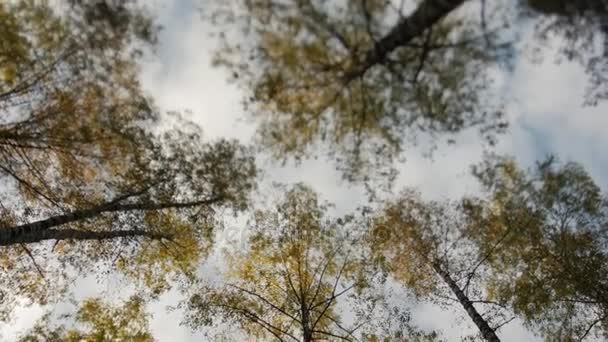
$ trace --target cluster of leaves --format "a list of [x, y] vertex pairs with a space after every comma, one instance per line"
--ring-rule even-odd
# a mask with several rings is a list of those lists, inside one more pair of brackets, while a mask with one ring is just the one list
[[[476, 125], [491, 140], [506, 127], [486, 89], [493, 65], [511, 60], [516, 44], [500, 44], [505, 26], [515, 26], [531, 20], [534, 32], [533, 50], [544, 43], [558, 41], [558, 56], [582, 62], [591, 77], [586, 102], [593, 104], [606, 97], [607, 1], [521, 0], [502, 15], [489, 15], [484, 0], [477, 9], [467, 0], [422, 0], [411, 5], [389, 1], [245, 0], [212, 9], [210, 19], [239, 27], [250, 38], [246, 41], [223, 34], [223, 45], [217, 54], [217, 63], [229, 67], [250, 93], [247, 104], [258, 120], [260, 141], [280, 160], [306, 158], [324, 145], [349, 180], [367, 180], [375, 176], [390, 183], [396, 175], [389, 166], [421, 131], [436, 137], [450, 136]], [[522, 317], [549, 339], [581, 339], [605, 331], [606, 317], [604, 288], [606, 257], [605, 200], [598, 188], [581, 167], [571, 163], [557, 168], [553, 162], [542, 163], [535, 172], [521, 172], [511, 160], [490, 160], [474, 172], [488, 191], [487, 198], [469, 198], [453, 203], [425, 202], [413, 190], [402, 193], [397, 200], [385, 204], [369, 225], [370, 251], [388, 272], [420, 298], [442, 298], [460, 303], [487, 340], [498, 340], [491, 316], [505, 317], [511, 312]], [[476, 310], [482, 303], [493, 309]]]
[[88, 341], [153, 342], [154, 339], [149, 331], [148, 322], [148, 316], [144, 309], [144, 302], [141, 298], [133, 296], [119, 306], [106, 303], [99, 298], [89, 298], [82, 302], [75, 315], [68, 315], [62, 319], [70, 319], [78, 325], [67, 329], [65, 325], [56, 327], [56, 323], [51, 321], [50, 315], [46, 315], [38, 321], [34, 327], [26, 334], [19, 338], [19, 342], [34, 342], [57, 341], [75, 342]]
[[[488, 15], [485, 0], [476, 11], [471, 1], [422, 0], [409, 7], [390, 1], [243, 0], [212, 11], [211, 19], [240, 27], [250, 38], [246, 42], [225, 34], [217, 57], [217, 63], [229, 67], [249, 92], [248, 107], [259, 121], [259, 139], [279, 160], [306, 158], [324, 145], [349, 180], [367, 180], [378, 175], [390, 184], [395, 174], [389, 166], [421, 132], [443, 138], [477, 125], [490, 141], [507, 126], [487, 90], [492, 66], [509, 60], [516, 45], [498, 43], [506, 36], [502, 22], [513, 25], [532, 19], [537, 44], [561, 38], [559, 55], [583, 62], [592, 78], [587, 101], [592, 104], [605, 97], [607, 3], [603, 1], [522, 0], [503, 15]], [[606, 334], [605, 277], [606, 258], [605, 199], [585, 171], [575, 164], [540, 163], [536, 171], [524, 172], [508, 159], [491, 158], [474, 172], [488, 192], [486, 197], [443, 203], [423, 201], [415, 191], [404, 191], [396, 200], [383, 204], [370, 222], [359, 224], [368, 230], [364, 246], [384, 270], [421, 299], [432, 299], [442, 304], [459, 303], [479, 329], [482, 338], [497, 342], [496, 330], [518, 316], [549, 340], [583, 339], [593, 334]], [[214, 300], [195, 296], [193, 307], [212, 307]], [[263, 252], [277, 251], [290, 245], [284, 242], [280, 246], [264, 245]], [[264, 262], [250, 254], [254, 274]], [[305, 315], [277, 323], [280, 331]], [[245, 282], [259, 290], [259, 278]], [[308, 341], [305, 324], [299, 336]], [[248, 259], [242, 259], [237, 265], [248, 265]], [[226, 314], [214, 310], [209, 316]]]
[[[404, 191], [395, 200], [384, 203], [371, 217], [332, 219], [326, 218], [326, 207], [318, 204], [316, 195], [308, 189], [297, 186], [290, 190], [274, 209], [255, 213], [248, 250], [242, 251], [227, 250], [228, 270], [222, 285], [204, 285], [193, 294], [187, 304], [187, 322], [191, 327], [218, 326], [217, 321], [240, 327], [245, 335], [260, 339], [297, 340], [311, 341], [322, 337], [338, 340], [348, 340], [394, 338], [437, 339], [436, 335], [423, 333], [411, 327], [406, 306], [396, 307], [385, 306], [391, 296], [380, 289], [388, 277], [403, 286], [419, 300], [429, 300], [444, 307], [454, 305], [461, 306], [486, 340], [498, 341], [497, 330], [519, 316], [534, 331], [548, 340], [581, 340], [590, 336], [605, 337], [607, 310], [606, 293], [608, 259], [606, 225], [606, 198], [580, 165], [573, 163], [561, 164], [551, 158], [530, 171], [520, 170], [511, 158], [490, 156], [473, 171], [487, 192], [486, 196], [465, 198], [456, 202], [431, 202], [423, 200], [415, 190]], [[402, 316], [404, 320], [397, 331], [384, 327], [375, 315], [378, 310]], [[356, 313], [362, 324], [351, 327], [339, 317], [344, 311]]]

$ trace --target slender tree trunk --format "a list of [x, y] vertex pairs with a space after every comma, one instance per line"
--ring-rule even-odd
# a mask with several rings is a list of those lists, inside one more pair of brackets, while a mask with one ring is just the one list
[[305, 298], [301, 298], [301, 312], [302, 328], [303, 342], [311, 342], [313, 336], [312, 331], [310, 325], [310, 312], [306, 304]]
[[72, 212], [25, 224], [6, 228], [0, 228], [0, 246], [6, 246], [21, 243], [29, 238], [34, 242], [45, 240], [43, 232], [51, 228], [74, 222], [81, 221], [99, 216], [105, 213], [116, 212], [143, 211], [149, 211], [173, 208], [184, 208], [211, 204], [221, 200], [215, 196], [214, 198], [198, 201], [175, 203], [162, 203], [158, 204], [150, 203], [145, 203], [123, 204], [112, 202], [105, 203], [88, 209], [78, 210]]
[[434, 262], [432, 266], [436, 273], [441, 276], [444, 282], [447, 284], [467, 313], [479, 329], [484, 339], [488, 341], [499, 342], [500, 340], [494, 331], [478, 312], [475, 308], [470, 300], [451, 277], [448, 272], [442, 269], [438, 262]]
[[361, 64], [351, 72], [346, 75], [346, 80], [349, 81], [362, 76], [369, 68], [384, 61], [387, 55], [397, 48], [405, 45], [413, 39], [421, 35], [445, 16], [463, 4], [467, 0], [424, 0], [410, 16], [401, 19], [395, 27], [377, 42], [373, 48], [367, 52]]
[[307, 326], [303, 326], [303, 342], [311, 342], [312, 340], [312, 333], [310, 330]]
[[106, 231], [93, 231], [70, 229], [48, 229], [31, 234], [23, 235], [16, 238], [14, 243], [33, 243], [48, 240], [96, 240], [98, 241], [121, 238], [130, 238], [143, 237], [155, 240], [171, 239], [171, 235], [162, 233], [140, 230], [128, 230]]

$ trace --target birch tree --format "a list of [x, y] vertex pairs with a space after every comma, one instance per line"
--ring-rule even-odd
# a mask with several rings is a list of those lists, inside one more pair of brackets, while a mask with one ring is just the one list
[[[608, 279], [606, 269], [608, 254], [606, 242], [608, 238], [606, 196], [585, 170], [577, 163], [560, 163], [551, 158], [529, 170], [521, 170], [512, 159], [504, 157], [492, 157], [475, 170], [488, 193], [488, 200], [470, 203], [470, 216], [473, 222], [468, 233], [485, 252], [493, 250], [488, 260], [493, 271], [488, 283], [488, 292], [491, 297], [502, 302], [507, 302], [527, 321], [528, 325], [549, 340], [581, 340], [592, 337], [605, 338], [608, 320], [607, 289]], [[501, 236], [500, 248], [493, 247], [488, 241], [495, 241]]]
[[151, 17], [133, 3], [86, 2], [72, 1], [52, 7], [45, 1], [0, 2], [0, 31], [3, 39], [0, 49], [0, 176], [2, 191], [0, 198], [0, 320], [6, 320], [16, 302], [23, 299], [28, 303], [46, 304], [62, 297], [73, 277], [118, 270], [140, 283], [157, 295], [168, 288], [170, 279], [179, 275], [191, 278], [197, 262], [205, 255], [223, 210], [239, 211], [245, 209], [256, 172], [250, 150], [234, 141], [205, 142], [200, 127], [176, 115], [162, 115], [145, 95], [137, 81], [137, 56], [155, 40], [155, 27]]
[[237, 37], [227, 36], [217, 58], [218, 63], [230, 67], [249, 93], [248, 107], [260, 122], [260, 140], [279, 159], [308, 157], [319, 143], [329, 146], [329, 152], [348, 179], [363, 179], [381, 166], [380, 175], [386, 179], [390, 176], [390, 162], [419, 137], [454, 138], [453, 134], [471, 127], [479, 128], [483, 137], [491, 140], [505, 128], [500, 108], [484, 100], [484, 90], [489, 85], [486, 70], [491, 68], [493, 59], [481, 42], [484, 36], [477, 21], [464, 17], [461, 7], [463, 0], [426, 0], [405, 8], [389, 1], [260, 1], [225, 2], [224, 7], [213, 13], [218, 21], [225, 17], [234, 25], [241, 24], [251, 37], [242, 43]]
[[434, 298], [440, 304], [454, 303], [461, 306], [479, 329], [481, 336], [487, 340], [498, 340], [496, 329], [516, 317], [522, 318], [531, 331], [548, 340], [582, 340], [593, 337], [602, 338], [606, 335], [606, 238], [606, 200], [600, 189], [582, 167], [575, 163], [558, 164], [553, 158], [539, 164], [530, 171], [521, 170], [511, 158], [492, 156], [473, 170], [487, 192], [483, 197], [468, 197], [453, 203], [422, 201], [416, 192], [404, 191], [399, 198], [386, 204], [373, 221], [369, 241], [379, 260], [393, 276], [422, 299]]
[[[301, 159], [326, 153], [344, 173], [345, 177], [352, 180], [367, 180], [374, 177], [390, 182], [394, 176], [393, 162], [404, 158], [406, 150], [421, 140], [429, 151], [439, 143], [454, 143], [459, 133], [475, 127], [483, 139], [493, 144], [508, 125], [502, 114], [503, 97], [492, 91], [492, 74], [498, 72], [511, 73], [513, 62], [531, 54], [579, 61], [587, 70], [589, 85], [585, 94], [588, 105], [606, 98], [608, 37], [606, 28], [608, 4], [605, 0], [556, 1], [550, 0], [493, 1], [451, 0], [399, 1], [370, 0], [350, 1], [290, 0], [243, 0], [227, 2], [204, 1], [203, 14], [215, 24], [224, 24], [217, 56], [217, 63], [228, 67], [235, 81], [244, 87], [247, 93], [246, 104], [259, 125], [258, 139], [277, 160]], [[533, 38], [525, 47], [510, 38], [524, 33], [521, 28], [531, 29]], [[558, 46], [555, 54], [547, 45]]]
[[489, 300], [484, 291], [487, 258], [463, 233], [468, 223], [459, 203], [442, 203], [422, 200], [419, 194], [411, 190], [402, 191], [398, 199], [385, 204], [372, 220], [368, 242], [379, 261], [394, 278], [413, 292], [418, 299], [430, 300], [443, 306], [456, 305], [464, 310], [478, 330], [481, 337], [488, 341], [500, 341], [496, 330], [511, 321], [510, 311], [503, 302]]
[[[332, 219], [327, 214], [327, 208], [310, 189], [299, 185], [287, 191], [285, 196], [273, 209], [256, 212], [248, 249], [243, 251], [234, 251], [228, 254], [228, 269], [226, 279], [218, 286], [207, 286], [197, 291], [186, 304], [186, 323], [196, 329], [206, 326], [217, 326], [219, 322], [238, 327], [246, 338], [285, 341], [315, 341], [319, 340], [346, 341], [397, 339], [434, 340], [435, 334], [422, 332], [413, 328], [409, 323], [409, 317], [402, 307], [386, 313], [385, 322], [376, 321], [375, 313], [381, 310], [384, 298], [375, 292], [375, 285], [380, 285], [382, 276], [373, 271], [356, 242], [356, 226], [354, 216]], [[388, 327], [379, 325], [395, 321], [397, 317], [404, 320], [397, 330], [392, 330], [392, 335], [386, 333], [396, 326]]]

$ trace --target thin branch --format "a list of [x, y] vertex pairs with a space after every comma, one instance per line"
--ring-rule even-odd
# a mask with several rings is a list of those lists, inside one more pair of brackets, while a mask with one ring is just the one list
[[279, 332], [291, 338], [296, 341], [300, 340], [294, 336], [290, 333], [273, 325], [267, 321], [263, 319], [256, 314], [250, 311], [245, 308], [242, 308], [225, 304], [216, 304], [216, 306], [223, 307], [232, 311], [243, 315], [252, 322], [261, 326], [270, 333], [281, 341], [285, 340], [276, 332]]
[[276, 305], [267, 299], [263, 296], [257, 293], [233, 284], [228, 284], [229, 287], [232, 287], [240, 291], [244, 292], [261, 300], [269, 306], [279, 312], [287, 316], [297, 322], [301, 324], [301, 321], [281, 308]]
[[[315, 321], [312, 326], [311, 330], [314, 330], [316, 326], [324, 315], [327, 310], [331, 305], [334, 299], [351, 289], [354, 285], [354, 284], [337, 294], [336, 293], [337, 286], [341, 277], [342, 273], [346, 266], [348, 255], [347, 255], [343, 264], [339, 271], [333, 286], [332, 293], [331, 291], [332, 295], [327, 301], [327, 303], [319, 316]], [[319, 305], [314, 305], [313, 308], [318, 306]]]
[[458, 299], [447, 296], [446, 296], [439, 294], [434, 294], [434, 296], [442, 299], [453, 301], [457, 303], [460, 303]]
[[0, 100], [3, 100], [12, 96], [22, 91], [27, 89], [35, 84], [49, 74], [63, 59], [68, 57], [76, 52], [76, 49], [66, 49], [67, 52], [58, 56], [57, 58], [48, 65], [43, 67], [39, 74], [24, 80], [19, 84], [12, 88], [0, 94]]
[[486, 0], [481, 0], [480, 12], [481, 20], [481, 27], [483, 34], [484, 39], [488, 48], [490, 48], [492, 45], [490, 41], [488, 31], [487, 33], [486, 14]]
[[351, 51], [351, 46], [348, 41], [336, 28], [336, 27], [326, 20], [326, 18], [315, 8], [314, 4], [310, 1], [306, 1], [306, 3], [309, 7], [311, 19], [315, 21], [311, 23], [306, 20], [304, 22], [308, 25], [310, 29], [314, 30], [320, 25], [323, 29], [337, 40], [347, 51]]
[[515, 319], [516, 317], [517, 316], [512, 316], [512, 317], [499, 324], [495, 327], [494, 326], [493, 330], [496, 331], [505, 325], [509, 323]]
[[367, 4], [367, 0], [360, 0], [365, 20], [365, 24], [367, 33], [372, 41], [373, 41], [375, 45], [377, 42], [374, 36], [371, 26], [372, 20], [372, 16], [370, 12], [369, 11]]
[[511, 229], [507, 229], [503, 234], [494, 244], [491, 248], [477, 263], [474, 267], [468, 274], [467, 276], [467, 280], [464, 287], [463, 288], [464, 291], [466, 291], [469, 285], [471, 280], [475, 274], [478, 268], [486, 261], [487, 261], [494, 252], [499, 245], [504, 241], [511, 231]]
[[[353, 339], [358, 340], [353, 334], [353, 333], [361, 327], [368, 322], [363, 322], [358, 325], [352, 329], [347, 329], [340, 324], [337, 320], [330, 316], [324, 316], [328, 319], [334, 323], [338, 328], [346, 333], [352, 337]], [[319, 312], [317, 311], [316, 311], [317, 313]]]
[[57, 207], [61, 207], [57, 202], [48, 196], [31, 184], [17, 175], [17, 174], [8, 168], [0, 164], [0, 169], [1, 169], [8, 174], [18, 182], [37, 195], [51, 203], [52, 205]]
[[46, 279], [42, 270], [40, 266], [39, 266], [30, 250], [23, 244], [20, 244], [21, 248], [24, 250], [31, 260], [35, 267], [38, 273], [41, 277], [43, 279], [46, 281]]
[[[310, 301], [310, 304], [308, 308], [310, 311], [320, 291], [322, 280], [327, 269], [333, 257], [337, 251], [337, 250], [341, 249], [341, 246], [338, 246], [331, 254], [328, 258], [327, 256], [327, 261], [324, 266], [319, 277], [315, 291], [314, 295], [313, 296]], [[316, 269], [314, 274], [315, 276], [317, 272]]]
[[589, 333], [590, 333], [594, 326], [601, 322], [607, 318], [608, 318], [608, 314], [605, 314], [594, 321], [590, 324], [583, 334], [579, 339], [581, 341], [586, 338]]
[[429, 50], [429, 45], [431, 41], [432, 35], [432, 28], [428, 28], [422, 48], [422, 52], [421, 52], [418, 66], [414, 74], [414, 76], [411, 82], [413, 84], [417, 83], [419, 76], [423, 69], [430, 49]]
[[302, 300], [291, 279], [291, 276], [289, 272], [285, 270], [283, 270], [284, 275], [286, 275], [287, 280], [296, 298], [300, 303]]
[[312, 332], [333, 337], [336, 338], [347, 341], [353, 341], [353, 340], [346, 337], [334, 334], [329, 332], [317, 330], [313, 330]]
[[504, 309], [508, 309], [507, 308], [505, 305], [498, 302], [493, 301], [489, 300], [471, 300], [471, 303], [478, 303], [483, 304], [494, 305], [500, 307]]

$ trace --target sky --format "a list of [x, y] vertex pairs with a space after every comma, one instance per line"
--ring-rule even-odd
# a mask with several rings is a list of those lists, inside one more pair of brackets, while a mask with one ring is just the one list
[[[553, 153], [564, 161], [575, 161], [583, 164], [600, 186], [606, 190], [608, 183], [608, 155], [604, 152], [608, 142], [608, 117], [606, 113], [608, 103], [592, 107], [583, 107], [583, 94], [586, 84], [584, 73], [579, 65], [564, 63], [556, 65], [551, 58], [538, 65], [522, 58], [516, 62], [513, 72], [497, 75], [497, 88], [508, 100], [506, 110], [510, 125], [508, 133], [502, 136], [494, 151], [513, 155], [522, 165], [531, 166], [533, 162]], [[191, 118], [202, 126], [207, 138], [232, 137], [249, 143], [256, 126], [249, 120], [241, 104], [242, 93], [237, 86], [228, 82], [228, 71], [211, 67], [211, 55], [216, 42], [209, 34], [210, 28], [201, 19], [194, 1], [176, 1], [158, 4], [160, 20], [163, 27], [155, 56], [148, 56], [143, 64], [141, 79], [143, 85], [162, 110], [191, 111]], [[469, 166], [482, 160], [484, 149], [475, 133], [468, 132], [459, 136], [456, 145], [440, 146], [429, 160], [421, 148], [406, 150], [406, 162], [399, 166], [398, 187], [409, 186], [417, 187], [425, 197], [435, 199], [454, 198], [477, 191], [476, 184], [469, 174]], [[336, 212], [348, 212], [366, 201], [363, 189], [344, 183], [332, 164], [321, 158], [317, 160], [306, 161], [297, 167], [290, 165], [284, 167], [264, 161], [259, 165], [265, 169], [264, 184], [272, 182], [305, 182], [322, 194], [322, 198], [336, 204]], [[201, 335], [179, 325], [180, 312], [166, 312], [166, 306], [175, 305], [180, 297], [175, 293], [168, 293], [149, 307], [153, 315], [151, 326], [154, 336], [160, 341], [201, 341]], [[415, 322], [424, 328], [438, 329], [450, 340], [460, 340], [463, 333], [474, 331], [472, 324], [463, 315], [460, 308], [450, 311], [440, 310], [432, 305], [418, 305], [412, 314]], [[0, 338], [9, 341], [15, 332], [28, 327], [43, 312], [39, 307], [18, 310], [16, 320], [8, 326], [0, 327]], [[533, 341], [534, 337], [523, 328], [520, 322], [515, 321], [500, 330], [499, 335], [505, 342]], [[79, 297], [94, 294], [99, 288], [94, 279], [83, 279], [77, 283]], [[103, 289], [112, 291], [112, 286], [120, 286], [111, 282], [101, 285]], [[215, 255], [207, 264], [210, 271], [218, 260]], [[237, 227], [232, 237], [238, 240], [240, 231]]]

